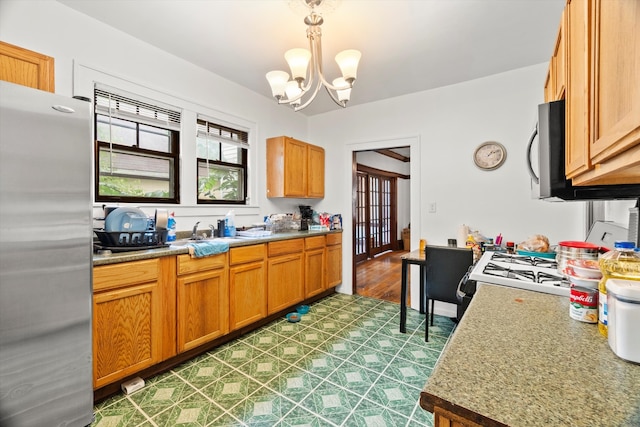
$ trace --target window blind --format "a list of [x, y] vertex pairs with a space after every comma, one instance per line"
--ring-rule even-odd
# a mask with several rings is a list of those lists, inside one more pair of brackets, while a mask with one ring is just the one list
[[181, 121], [181, 111], [176, 107], [165, 105], [161, 103], [104, 86], [96, 85], [94, 93], [94, 101], [95, 111], [100, 114], [144, 124], [171, 130], [180, 131]]
[[214, 140], [237, 146], [241, 148], [248, 149], [250, 146], [248, 142], [248, 132], [239, 130], [213, 123], [200, 117], [197, 120], [197, 137], [204, 138], [211, 140]]

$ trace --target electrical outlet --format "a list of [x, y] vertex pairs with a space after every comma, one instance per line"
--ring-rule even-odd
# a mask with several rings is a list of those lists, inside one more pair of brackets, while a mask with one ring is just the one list
[[436, 204], [435, 202], [431, 202], [430, 204], [429, 202], [428, 211], [430, 213], [436, 213]]

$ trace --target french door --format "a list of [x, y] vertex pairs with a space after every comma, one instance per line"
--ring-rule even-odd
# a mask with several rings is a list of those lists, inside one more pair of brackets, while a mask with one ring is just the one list
[[393, 249], [395, 245], [396, 227], [396, 178], [387, 176], [373, 174], [368, 172], [357, 171], [356, 205], [355, 210], [356, 214], [354, 255], [357, 262], [371, 258], [380, 253]]

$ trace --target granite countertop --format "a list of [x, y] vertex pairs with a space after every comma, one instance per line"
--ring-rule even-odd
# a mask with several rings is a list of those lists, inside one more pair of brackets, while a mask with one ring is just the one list
[[621, 360], [610, 349], [606, 338], [598, 332], [597, 325], [580, 322], [569, 317], [569, 298], [535, 292], [480, 283], [472, 301], [421, 393], [420, 405], [432, 413], [434, 405], [486, 426], [573, 426], [578, 425], [601, 426], [640, 426], [640, 365]]
[[[114, 253], [107, 255], [93, 254], [93, 266], [106, 265], [161, 257], [173, 255], [188, 254], [189, 252], [188, 247], [183, 245], [177, 246], [172, 245], [165, 248], [161, 248]], [[285, 240], [323, 235], [334, 233], [341, 233], [343, 230], [334, 230], [330, 231], [297, 231], [277, 233], [265, 237], [255, 238], [231, 239], [229, 242], [229, 248], [253, 245], [275, 241]]]

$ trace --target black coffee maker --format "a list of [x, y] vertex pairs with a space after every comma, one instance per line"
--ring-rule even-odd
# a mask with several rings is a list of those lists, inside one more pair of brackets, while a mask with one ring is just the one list
[[311, 206], [305, 205], [299, 205], [299, 207], [301, 215], [300, 227], [300, 231], [304, 231], [309, 229], [309, 224], [313, 223], [312, 222], [313, 214], [313, 210]]

